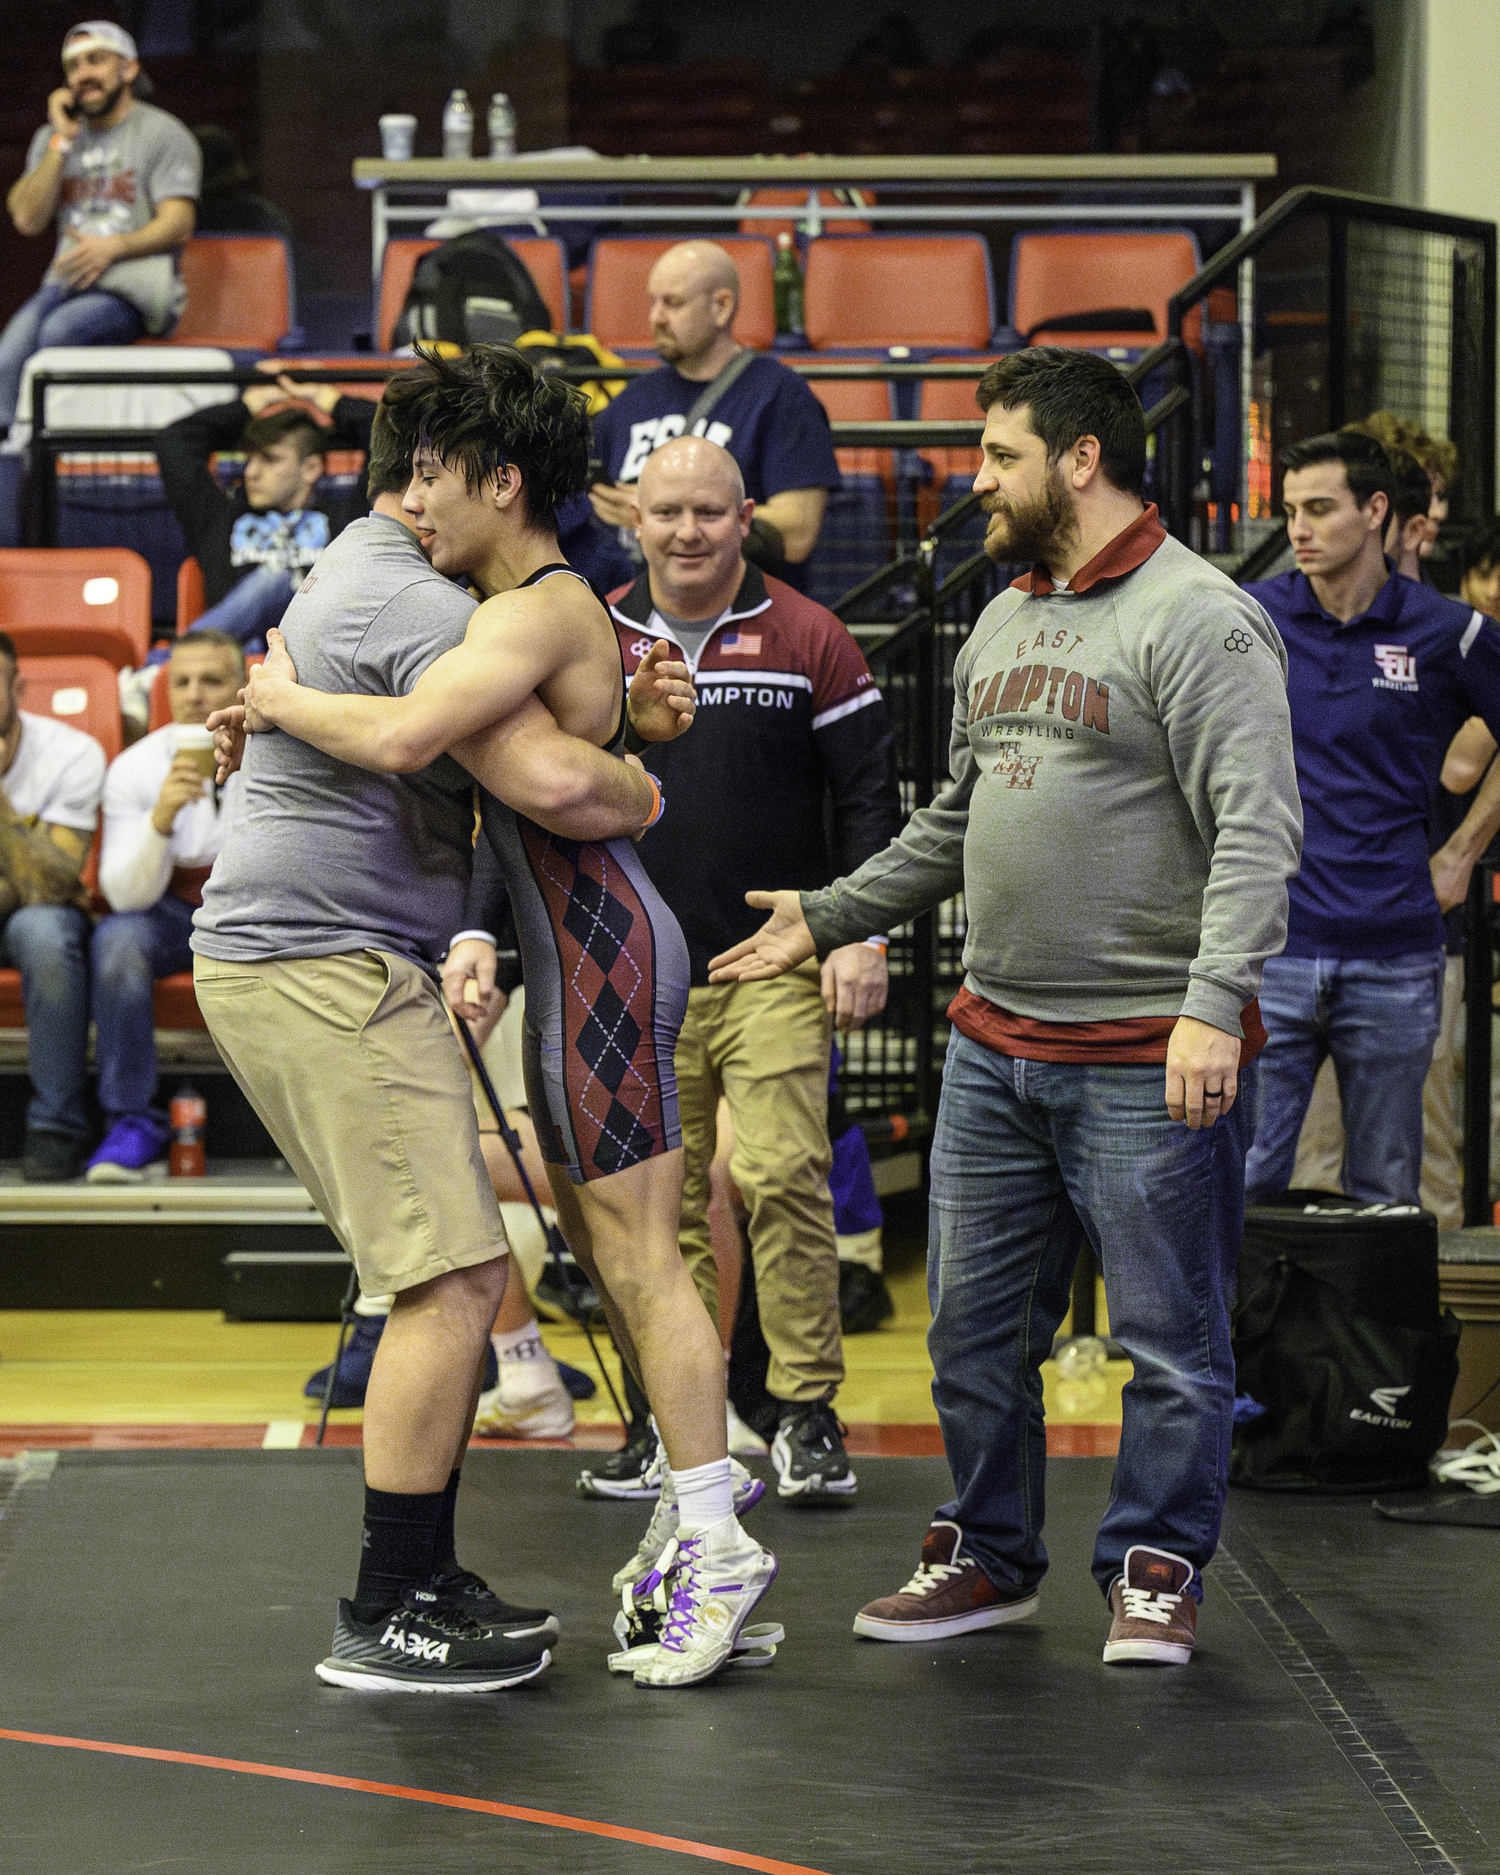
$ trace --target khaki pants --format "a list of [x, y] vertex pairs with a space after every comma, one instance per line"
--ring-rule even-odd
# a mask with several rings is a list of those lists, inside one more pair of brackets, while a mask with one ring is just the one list
[[767, 1390], [778, 1399], [805, 1403], [830, 1399], [844, 1376], [838, 1302], [838, 1268], [828, 1176], [827, 1089], [831, 1032], [814, 963], [773, 981], [693, 988], [675, 1056], [685, 1159], [680, 1244], [702, 1298], [717, 1322], [718, 1289], [707, 1215], [709, 1165], [714, 1153], [717, 1109], [721, 1093], [728, 1104], [735, 1134], [729, 1169], [749, 1212], [749, 1234], [762, 1327], [770, 1351]]
[[210, 1033], [239, 1085], [357, 1267], [363, 1294], [380, 1297], [508, 1253], [508, 1244], [479, 1146], [466, 1061], [433, 982], [416, 965], [394, 954], [367, 949], [328, 957], [245, 963], [195, 958], [195, 992]]

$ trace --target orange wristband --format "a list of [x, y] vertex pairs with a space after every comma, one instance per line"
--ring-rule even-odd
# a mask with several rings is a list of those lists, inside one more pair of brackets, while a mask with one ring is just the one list
[[654, 805], [651, 815], [644, 824], [642, 831], [648, 830], [658, 822], [664, 810], [664, 796], [656, 777], [648, 771], [642, 770], [653, 791]]

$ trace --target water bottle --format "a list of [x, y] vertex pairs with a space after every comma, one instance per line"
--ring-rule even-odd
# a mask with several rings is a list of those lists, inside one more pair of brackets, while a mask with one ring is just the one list
[[474, 125], [473, 113], [464, 89], [456, 87], [451, 93], [445, 106], [442, 118], [443, 156], [445, 160], [469, 160], [472, 156]]
[[170, 1175], [176, 1177], [204, 1176], [206, 1172], [205, 1132], [206, 1126], [206, 1102], [190, 1084], [182, 1084], [169, 1102], [169, 1118], [171, 1133], [168, 1157]]
[[492, 97], [488, 112], [487, 125], [490, 159], [512, 158], [516, 152], [516, 124], [515, 113], [507, 94], [497, 91]]
[[804, 330], [803, 307], [803, 279], [790, 232], [783, 231], [777, 235], [777, 256], [773, 272], [773, 288], [776, 330], [779, 335], [800, 335]]

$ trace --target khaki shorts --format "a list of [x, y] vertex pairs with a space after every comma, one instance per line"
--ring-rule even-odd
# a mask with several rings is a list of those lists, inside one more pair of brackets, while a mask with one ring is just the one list
[[416, 965], [389, 952], [365, 950], [326, 957], [245, 963], [195, 957], [194, 978], [198, 1004], [230, 1071], [357, 1267], [362, 1291], [371, 1296], [409, 1289], [442, 1274], [487, 1262], [510, 1249], [479, 1147], [466, 1062], [435, 985]]

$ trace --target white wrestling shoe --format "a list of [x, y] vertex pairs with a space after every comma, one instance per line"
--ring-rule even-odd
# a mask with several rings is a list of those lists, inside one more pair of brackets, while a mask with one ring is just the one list
[[[633, 1557], [613, 1575], [611, 1586], [613, 1594], [619, 1596], [648, 1575], [677, 1531], [679, 1519], [677, 1495], [669, 1469], [663, 1464], [660, 1476], [660, 1494], [650, 1522]], [[735, 1459], [731, 1458], [732, 1513], [737, 1517], [756, 1505], [767, 1487]]]
[[510, 1350], [498, 1356], [498, 1385], [480, 1394], [473, 1431], [478, 1437], [533, 1438], [566, 1438], [574, 1429], [575, 1415], [572, 1401], [564, 1386], [556, 1363], [538, 1339], [521, 1345], [527, 1352], [519, 1357]]
[[703, 1531], [672, 1540], [653, 1574], [660, 1575], [665, 1604], [655, 1650], [635, 1671], [635, 1684], [646, 1687], [675, 1687], [701, 1683], [729, 1663], [749, 1615], [776, 1578], [776, 1558], [747, 1537], [733, 1515]]

